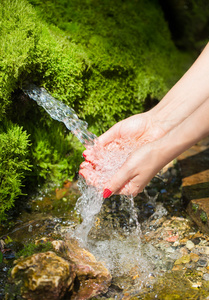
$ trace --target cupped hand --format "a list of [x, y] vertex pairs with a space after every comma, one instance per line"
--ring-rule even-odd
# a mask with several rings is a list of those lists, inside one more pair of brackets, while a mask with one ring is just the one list
[[112, 194], [119, 194], [136, 196], [139, 193], [143, 191], [143, 190], [153, 177], [161, 170], [164, 165], [164, 160], [162, 151], [159, 150], [158, 146], [160, 139], [143, 145], [132, 151], [124, 163], [110, 179], [106, 183], [105, 188], [109, 191], [108, 196]]
[[[87, 147], [83, 154], [85, 161], [81, 164], [79, 173], [86, 179], [87, 184], [95, 186], [101, 191], [108, 187], [113, 189], [111, 181], [112, 181], [117, 173], [116, 178], [120, 178], [120, 168], [123, 166], [132, 165], [137, 171], [136, 165], [137, 161], [136, 156], [137, 151], [144, 145], [158, 139], [163, 136], [166, 132], [158, 121], [155, 121], [155, 117], [149, 111], [148, 113], [138, 114], [119, 122], [98, 138], [93, 147]], [[123, 172], [123, 176], [126, 176], [122, 179], [123, 184], [114, 183], [114, 193], [129, 194], [135, 194], [140, 188], [137, 190], [135, 182], [137, 178], [134, 172], [132, 180], [128, 175]], [[116, 188], [117, 184], [119, 188]]]

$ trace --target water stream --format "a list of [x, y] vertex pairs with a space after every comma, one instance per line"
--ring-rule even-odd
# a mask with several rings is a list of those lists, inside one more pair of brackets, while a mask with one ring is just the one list
[[[80, 215], [82, 219], [82, 223], [69, 233], [78, 239], [81, 245], [88, 247], [93, 254], [99, 259], [105, 262], [107, 266], [113, 274], [121, 275], [129, 272], [133, 267], [137, 269], [137, 274], [140, 274], [140, 284], [146, 281], [149, 276], [153, 271], [151, 265], [142, 253], [141, 248], [141, 230], [136, 211], [133, 197], [118, 196], [117, 203], [118, 201], [121, 210], [127, 210], [122, 233], [116, 229], [110, 230], [108, 238], [101, 239], [99, 235], [100, 230], [96, 230], [98, 234], [93, 239], [90, 233], [93, 227], [95, 227], [96, 217], [100, 213], [104, 200], [102, 196], [102, 192], [108, 179], [117, 171], [126, 159], [133, 147], [134, 146], [129, 144], [125, 145], [120, 143], [120, 141], [115, 141], [103, 154], [101, 150], [94, 147], [96, 150], [95, 156], [99, 153], [97, 169], [97, 188], [91, 185], [87, 185], [85, 180], [80, 177], [78, 185], [82, 195], [77, 201], [75, 209]], [[32, 84], [23, 89], [26, 94], [44, 108], [53, 119], [63, 122], [66, 126], [79, 140], [83, 144], [87, 147], [91, 147], [95, 144], [96, 136], [87, 130], [87, 123], [79, 119], [74, 110], [51, 96], [44, 88], [40, 88]]]
[[57, 100], [48, 93], [44, 88], [40, 88], [33, 84], [29, 84], [23, 88], [24, 93], [28, 95], [32, 99], [36, 101], [39, 105], [43, 107], [52, 118], [60, 122], [63, 122], [68, 129], [75, 135], [82, 144], [87, 145], [93, 145], [96, 136], [92, 133], [87, 130], [88, 125], [87, 122], [80, 120], [73, 109], [69, 107], [60, 101]]

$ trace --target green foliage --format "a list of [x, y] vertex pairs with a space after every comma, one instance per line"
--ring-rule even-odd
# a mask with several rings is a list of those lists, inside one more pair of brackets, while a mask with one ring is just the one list
[[[37, 178], [55, 180], [71, 179], [74, 175], [82, 158], [81, 153], [83, 146], [63, 130], [63, 126], [54, 121], [50, 121], [45, 112], [41, 110], [38, 116], [32, 109], [26, 110], [26, 106], [32, 107], [31, 102], [18, 102], [17, 90], [27, 81], [43, 86], [56, 98], [75, 108], [81, 118], [85, 119], [89, 124], [89, 129], [98, 135], [118, 121], [135, 113], [142, 112], [147, 98], [160, 100], [162, 96], [181, 75], [187, 66], [188, 58], [181, 54], [175, 47], [171, 39], [169, 30], [157, 0], [151, 1], [140, 0], [130, 1], [64, 0], [57, 1], [51, 0], [0, 0], [0, 121], [4, 119], [13, 120], [24, 127], [27, 133], [17, 126], [11, 129], [17, 135], [18, 127], [22, 148], [19, 143], [16, 149], [22, 149], [22, 154], [18, 156], [8, 142], [7, 153], [9, 160], [13, 154], [14, 160], [14, 165], [9, 166], [5, 172], [6, 165], [5, 158], [2, 173], [2, 213], [12, 205], [15, 198], [21, 194], [21, 185], [28, 167], [26, 148], [28, 141], [27, 134], [30, 134], [31, 145], [29, 158], [33, 171], [26, 179]], [[5, 130], [0, 137], [6, 141], [10, 139], [10, 131]], [[0, 151], [0, 160], [3, 155]]]
[[[59, 68], [60, 61], [55, 61], [60, 72], [58, 78], [50, 65], [53, 76], [53, 88], [46, 83], [54, 95], [74, 106], [82, 118], [86, 119], [92, 128], [95, 128], [94, 132], [99, 134], [118, 121], [132, 114], [141, 112], [147, 96], [160, 99], [183, 72], [185, 66], [183, 62], [184, 57], [177, 51], [172, 43], [169, 30], [157, 1], [123, 1], [119, 0], [115, 1], [78, 0], [64, 0], [57, 2], [50, 0], [43, 1], [35, 0], [29, 0], [41, 17], [51, 24], [60, 28], [67, 39], [66, 43], [73, 49], [81, 54], [79, 59], [83, 58], [83, 66], [80, 65], [77, 72], [78, 76], [68, 83], [63, 80], [67, 75], [67, 69]], [[64, 50], [68, 59], [71, 54], [67, 46]], [[63, 85], [67, 91], [67, 97], [63, 96]], [[71, 71], [76, 67], [72, 65]], [[55, 26], [50, 28], [55, 31]], [[72, 94], [71, 88], [76, 94]]]
[[36, 15], [34, 9], [24, 0], [19, 1], [17, 0], [0, 0], [0, 5], [0, 74], [0, 121], [7, 108], [11, 101], [10, 97], [16, 86], [20, 75], [24, 72], [30, 63], [30, 55], [35, 45], [39, 30], [39, 26], [37, 24]]
[[15, 200], [21, 193], [22, 179], [24, 176], [24, 172], [29, 170], [29, 165], [27, 156], [28, 152], [28, 148], [29, 142], [27, 133], [22, 128], [17, 125], [13, 125], [12, 123], [8, 123], [1, 126], [0, 131], [0, 220], [4, 219], [6, 211], [13, 206]]
[[206, 223], [208, 219], [207, 217], [207, 213], [204, 211], [203, 210], [200, 214], [200, 218], [203, 223]]
[[59, 126], [60, 124], [53, 122], [50, 127], [40, 128], [35, 128], [35, 132], [33, 132], [33, 138], [34, 140], [32, 149], [33, 165], [33, 176], [44, 179], [50, 180], [58, 183], [67, 179], [72, 180], [82, 160], [82, 152], [84, 149], [76, 140], [70, 133], [66, 134], [63, 133], [63, 126]]
[[33, 243], [29, 243], [21, 250], [16, 254], [17, 259], [18, 258], [22, 256], [23, 257], [28, 257], [36, 253], [47, 252], [47, 251], [51, 251], [53, 250], [53, 246], [52, 246], [51, 242], [47, 242], [45, 243], [41, 243], [37, 245]]
[[[77, 47], [74, 43], [69, 43], [68, 39], [64, 35], [59, 29], [54, 26], [48, 26], [42, 23], [41, 34], [36, 44], [35, 50], [31, 58], [33, 63], [32, 72], [32, 76], [39, 79], [41, 85], [46, 87], [53, 95], [55, 97], [71, 105], [83, 96], [84, 91], [82, 78], [85, 65], [84, 64], [84, 54], [81, 47]], [[34, 81], [33, 77], [30, 81]]]

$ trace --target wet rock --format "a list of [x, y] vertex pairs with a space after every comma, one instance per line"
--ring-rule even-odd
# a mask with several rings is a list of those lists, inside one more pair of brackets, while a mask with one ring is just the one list
[[[202, 198], [200, 199], [195, 199], [191, 200], [189, 204], [188, 203], [187, 211], [192, 218], [199, 227], [201, 231], [209, 233], [209, 198]], [[209, 181], [208, 184], [209, 186]]]
[[190, 250], [194, 248], [195, 245], [194, 244], [192, 241], [188, 240], [186, 243], [186, 248]]
[[209, 214], [209, 197], [208, 199], [209, 191], [209, 137], [199, 142], [197, 145], [192, 147], [181, 155], [180, 155], [178, 159], [181, 167], [182, 179], [182, 191], [184, 199], [188, 204], [187, 209], [188, 213], [201, 230], [201, 231], [209, 233], [209, 220], [208, 222]]
[[207, 266], [207, 259], [200, 259], [199, 258], [198, 263], [197, 265], [201, 267], [203, 267]]
[[21, 291], [23, 298], [30, 300], [46, 299], [55, 300], [61, 299], [64, 295], [66, 291], [72, 289], [75, 276], [74, 266], [64, 259], [60, 257], [53, 252], [50, 251], [45, 253], [38, 253], [26, 258], [21, 258], [17, 261], [15, 266], [12, 270], [11, 275], [12, 279], [16, 282], [22, 282], [22, 286]]
[[52, 242], [53, 246], [57, 249], [55, 250], [65, 253], [65, 257], [74, 264], [75, 271], [76, 275], [76, 280], [77, 284], [73, 287], [71, 298], [69, 299], [78, 300], [85, 299], [89, 299], [101, 293], [107, 292], [109, 286], [112, 278], [111, 275], [101, 262], [96, 261], [95, 257], [88, 251], [82, 248], [78, 245], [77, 241], [71, 239], [66, 241], [56, 241]]
[[198, 245], [200, 242], [200, 238], [198, 237], [196, 237], [192, 239], [192, 242], [195, 244], [193, 245]]
[[[12, 270], [11, 277], [15, 283], [21, 281], [22, 297], [29, 300], [44, 299], [58, 300], [67, 294], [71, 300], [82, 300], [89, 299], [102, 293], [107, 292], [109, 286], [112, 278], [108, 270], [104, 267], [102, 263], [98, 262], [92, 254], [79, 246], [76, 240], [63, 241], [61, 240], [55, 240], [51, 242], [57, 254], [51, 251], [35, 254], [27, 258], [21, 258], [15, 262], [16, 264]], [[37, 245], [48, 242], [48, 238], [43, 238], [35, 242]]]
[[203, 279], [207, 281], [209, 281], [209, 273], [206, 273], [203, 275]]
[[185, 255], [175, 261], [174, 265], [185, 264], [190, 262], [191, 258], [189, 254], [187, 255]]
[[191, 252], [190, 257], [193, 262], [197, 262], [199, 259], [199, 255], [195, 254], [196, 253], [192, 253]]

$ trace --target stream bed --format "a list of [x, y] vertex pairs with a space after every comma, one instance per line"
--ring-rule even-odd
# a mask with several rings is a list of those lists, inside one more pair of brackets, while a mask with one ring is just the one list
[[[185, 212], [181, 192], [181, 182], [178, 164], [173, 164], [163, 173], [164, 181], [154, 178], [145, 191], [137, 196], [134, 200], [134, 210], [137, 215], [137, 222], [130, 216], [130, 203], [115, 196], [105, 200], [100, 211], [95, 218], [88, 236], [87, 250], [106, 266], [113, 277], [108, 291], [93, 298], [98, 300], [113, 299], [166, 299], [209, 299], [209, 236], [200, 232]], [[19, 253], [37, 240], [42, 238], [61, 239], [65, 240], [70, 239], [73, 232], [82, 221], [79, 215], [74, 209], [76, 203], [80, 195], [76, 182], [71, 183], [67, 181], [59, 188], [50, 185], [32, 197], [9, 222], [5, 222], [0, 229], [0, 242], [2, 256], [0, 267], [0, 299], [23, 299], [20, 295], [14, 296], [14, 288], [10, 283], [10, 270], [13, 266], [13, 262]], [[67, 295], [63, 299], [70, 299]]]

